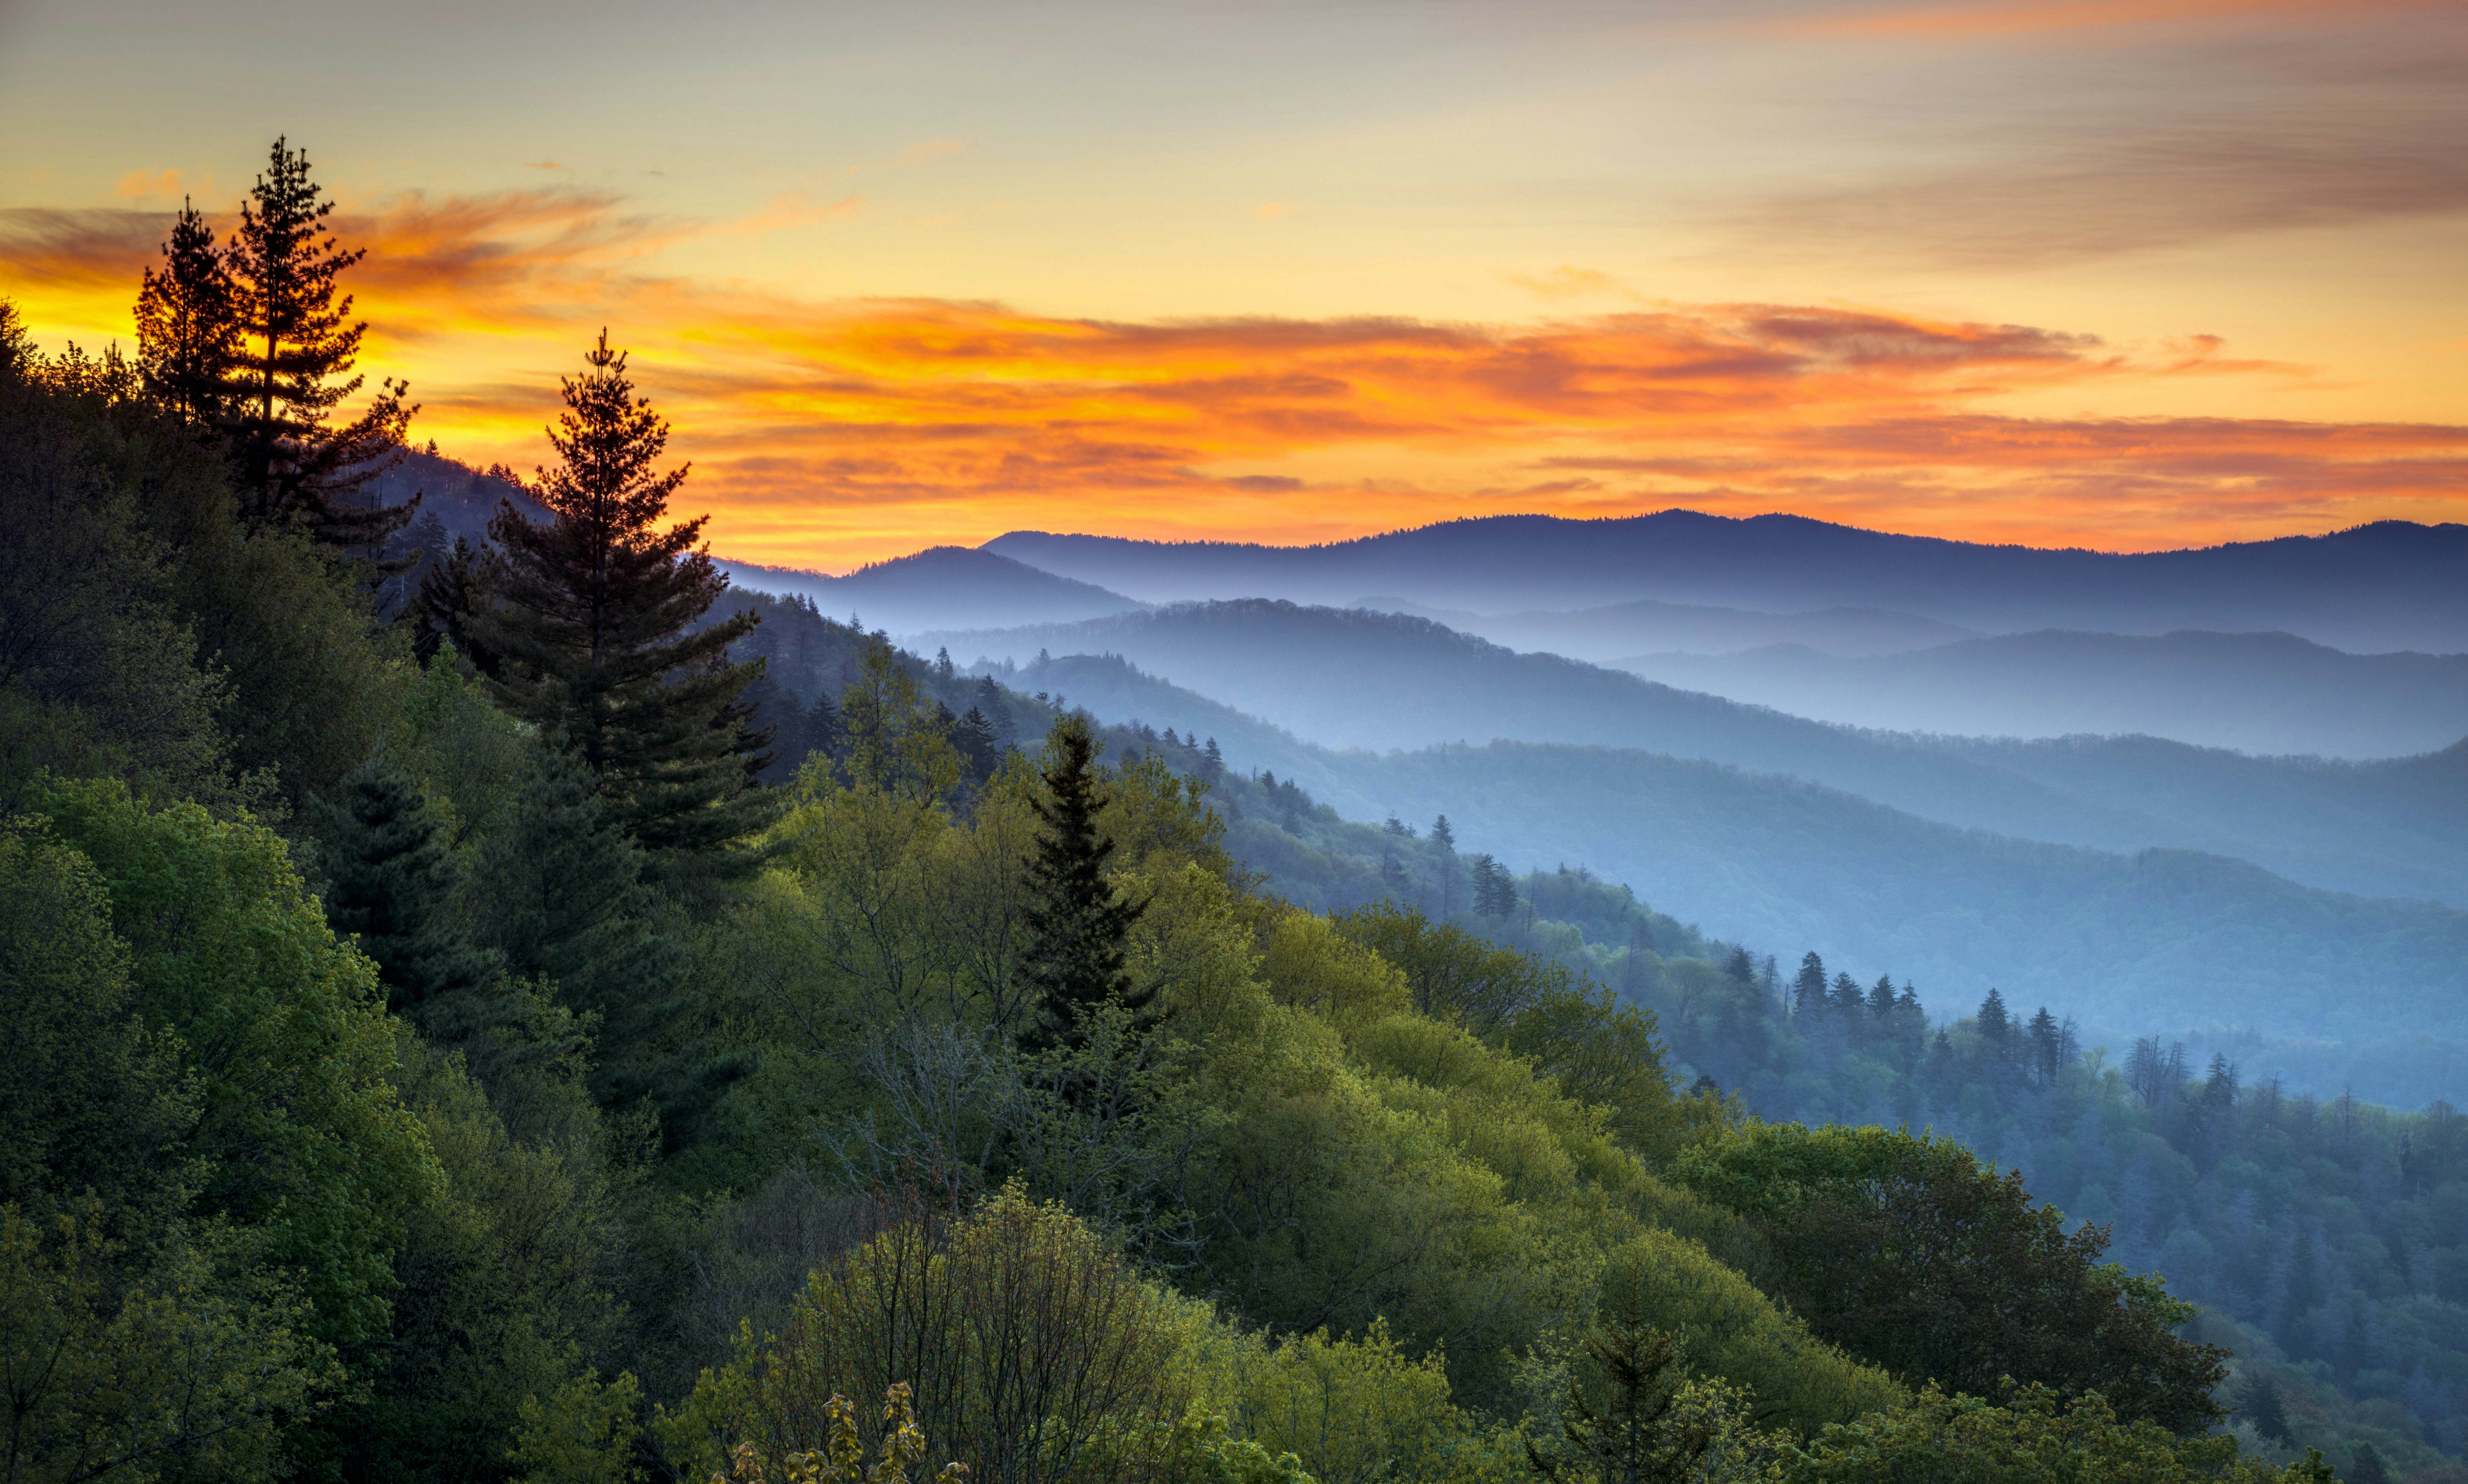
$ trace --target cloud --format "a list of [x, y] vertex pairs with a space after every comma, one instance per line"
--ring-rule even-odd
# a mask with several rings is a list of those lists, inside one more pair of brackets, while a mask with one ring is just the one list
[[2250, 24], [2277, 22], [2320, 13], [2425, 7], [2437, 0], [1987, 0], [1983, 2], [1824, 12], [1764, 23], [1756, 28], [1767, 34], [1839, 37], [1876, 37], [1971, 40], [2202, 23]]
[[[2233, 419], [2017, 418], [1994, 410], [1999, 397], [2061, 388], [2083, 404], [2169, 377], [2291, 378], [2305, 369], [2239, 358], [2214, 336], [2133, 348], [2052, 327], [1939, 320], [1875, 308], [1751, 303], [1657, 306], [1490, 325], [1383, 317], [1114, 320], [1045, 315], [997, 303], [900, 298], [823, 302], [684, 277], [663, 265], [662, 249], [712, 228], [636, 213], [615, 195], [554, 187], [465, 197], [405, 193], [332, 220], [342, 240], [370, 253], [346, 281], [374, 328], [364, 370], [412, 377], [424, 408], [420, 435], [476, 462], [537, 463], [560, 376], [605, 323], [696, 468], [687, 499], [715, 513], [715, 542], [733, 555], [834, 566], [1019, 527], [1299, 540], [1518, 509], [1597, 514], [1693, 505], [1732, 514], [1777, 510], [1931, 534], [2136, 549], [2405, 517], [2468, 516], [2468, 427]], [[126, 322], [136, 276], [170, 226], [166, 212], [0, 212], [0, 289], [23, 297], [35, 328]]]
[[114, 185], [114, 197], [125, 199], [172, 198], [187, 194], [212, 195], [213, 176], [204, 173], [192, 180], [184, 180], [184, 172], [177, 169], [166, 168], [159, 170], [136, 170], [126, 174]]
[[792, 191], [777, 194], [761, 213], [742, 221], [731, 224], [721, 230], [739, 234], [752, 234], [813, 224], [853, 214], [862, 208], [867, 197], [854, 194], [826, 201], [811, 192]]

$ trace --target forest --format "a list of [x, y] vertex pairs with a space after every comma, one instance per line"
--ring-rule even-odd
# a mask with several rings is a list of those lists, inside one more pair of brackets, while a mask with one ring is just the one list
[[1966, 1021], [1931, 1026], [1906, 996], [1711, 942], [1582, 873], [1518, 874], [1430, 827], [1346, 825], [1289, 782], [1227, 769], [1215, 740], [1118, 726], [720, 578], [661, 419], [605, 333], [583, 351], [525, 495], [449, 541], [377, 484], [414, 437], [409, 387], [361, 379], [349, 274], [305, 153], [280, 140], [227, 237], [189, 210], [138, 285], [136, 351], [38, 353], [0, 301], [0, 1373], [8, 1484], [164, 1481], [1138, 1480], [2357, 1480], [2459, 1478], [2462, 1153], [2457, 1116], [2305, 1103], [2145, 1044], [2114, 1064], [1995, 998]]

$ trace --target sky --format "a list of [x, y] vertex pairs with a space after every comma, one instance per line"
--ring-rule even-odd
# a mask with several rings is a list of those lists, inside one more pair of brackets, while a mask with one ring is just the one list
[[2468, 3], [2369, 0], [1696, 0], [822, 5], [773, 0], [584, 4], [570, 0], [0, 0], [0, 283], [45, 347], [130, 340], [135, 285], [184, 196], [225, 220], [282, 135], [308, 151], [341, 240], [369, 254], [345, 279], [370, 327], [361, 371], [411, 380], [418, 440], [471, 464], [539, 465], [560, 385], [605, 326], [694, 467], [676, 509], [701, 514], [721, 556], [830, 570], [1020, 529], [1304, 543], [1480, 514], [1769, 513], [1967, 539], [2144, 551], [2468, 514]]

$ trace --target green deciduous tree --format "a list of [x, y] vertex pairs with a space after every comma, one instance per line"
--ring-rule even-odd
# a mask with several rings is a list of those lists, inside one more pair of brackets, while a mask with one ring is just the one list
[[769, 813], [769, 802], [750, 786], [768, 738], [746, 731], [739, 694], [764, 669], [761, 659], [732, 665], [726, 653], [758, 621], [750, 610], [700, 628], [694, 627], [726, 587], [726, 579], [698, 546], [703, 517], [656, 530], [687, 468], [657, 472], [669, 428], [628, 378], [626, 355], [607, 347], [605, 333], [586, 357], [587, 374], [561, 379], [566, 409], [547, 437], [561, 461], [530, 490], [554, 518], [537, 525], [503, 505], [490, 529], [500, 549], [486, 577], [489, 602], [470, 625], [482, 647], [500, 660], [493, 683], [504, 705], [553, 734], [589, 768], [617, 818], [656, 857], [719, 852], [759, 829]]
[[1681, 1153], [1673, 1171], [1689, 1188], [1750, 1219], [1773, 1247], [1771, 1285], [1820, 1335], [1915, 1385], [1930, 1381], [1977, 1395], [1992, 1395], [2004, 1379], [2045, 1384], [2068, 1397], [2098, 1390], [2122, 1416], [2184, 1432], [2201, 1432], [2223, 1415], [2211, 1393], [2225, 1373], [2226, 1351], [2179, 1338], [2172, 1331], [2193, 1315], [2192, 1306], [2169, 1297], [2156, 1278], [2134, 1278], [2102, 1262], [2106, 1228], [2087, 1225], [2069, 1235], [2061, 1212], [2033, 1202], [2018, 1175], [2000, 1175], [1956, 1142], [1880, 1129], [1756, 1124], [1730, 1138]]

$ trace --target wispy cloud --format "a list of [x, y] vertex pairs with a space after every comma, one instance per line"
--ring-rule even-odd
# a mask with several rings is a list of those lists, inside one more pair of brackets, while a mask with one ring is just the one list
[[[426, 433], [468, 457], [534, 463], [557, 377], [606, 322], [697, 466], [691, 497], [718, 514], [716, 539], [735, 554], [834, 566], [1020, 526], [1303, 539], [1508, 509], [1605, 514], [1684, 504], [1733, 513], [1784, 509], [1898, 529], [2042, 542], [2139, 547], [2328, 527], [2389, 514], [2458, 519], [2468, 509], [2468, 427], [2230, 419], [2024, 419], [1998, 413], [1998, 398], [2058, 387], [2094, 404], [2106, 390], [2184, 376], [2292, 378], [2306, 370], [2239, 357], [2203, 334], [2141, 351], [2046, 327], [1936, 320], [1873, 308], [1760, 304], [1661, 306], [1499, 326], [1397, 318], [1113, 320], [1041, 315], [993, 303], [920, 299], [823, 302], [690, 280], [662, 267], [661, 249], [704, 228], [637, 214], [608, 194], [548, 189], [468, 197], [404, 194], [335, 223], [346, 240], [372, 251], [351, 281], [380, 337], [371, 364], [415, 376]], [[26, 297], [39, 331], [48, 305], [109, 294], [123, 308], [170, 217], [128, 210], [0, 215], [0, 286]]]

